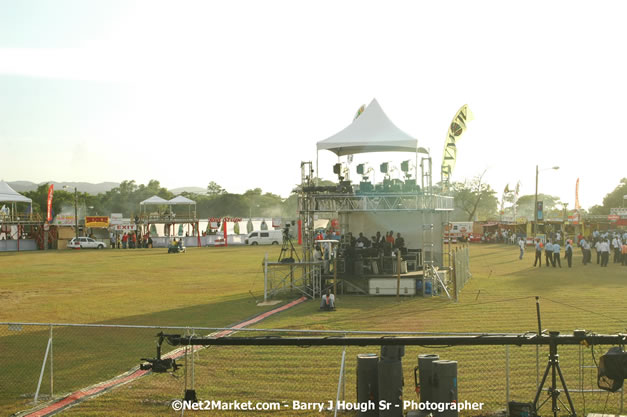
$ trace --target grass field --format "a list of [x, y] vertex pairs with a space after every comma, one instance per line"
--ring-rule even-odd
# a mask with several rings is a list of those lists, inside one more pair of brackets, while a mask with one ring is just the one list
[[[249, 290], [259, 296], [262, 289], [261, 261], [265, 251], [279, 248], [192, 249], [185, 255], [166, 255], [162, 250], [110, 251], [74, 251], [1, 255], [0, 321], [87, 322], [218, 327], [233, 323], [263, 310], [256, 306]], [[517, 247], [494, 245], [471, 246], [472, 279], [463, 290], [459, 304], [442, 299], [348, 296], [339, 296], [337, 312], [320, 313], [316, 302], [309, 302], [261, 322], [258, 327], [267, 328], [414, 331], [440, 331], [522, 332], [537, 329], [534, 295], [541, 296], [543, 328], [568, 332], [578, 327], [599, 332], [624, 332], [627, 326], [627, 267], [610, 264], [608, 268], [582, 264], [577, 252], [573, 268], [533, 268], [531, 251], [519, 262]], [[316, 349], [222, 348], [205, 350], [198, 355], [196, 382], [200, 398], [303, 400], [334, 399], [341, 351], [335, 348]], [[113, 334], [95, 330], [62, 329], [55, 345], [55, 385], [59, 392], [98, 377], [110, 377], [135, 365], [140, 356], [154, 355], [154, 332], [129, 331]], [[63, 412], [68, 415], [89, 416], [122, 415], [174, 415], [167, 407], [168, 401], [182, 395], [183, 379], [165, 375], [152, 375]], [[460, 361], [460, 396], [504, 404], [502, 392], [504, 349], [499, 347], [489, 350], [448, 348], [441, 356]], [[34, 343], [24, 343], [27, 334], [13, 335], [0, 331], [0, 350], [7, 353], [20, 348], [18, 357], [37, 358], [25, 376], [23, 366], [18, 369], [9, 358], [1, 359], [6, 375], [18, 375], [34, 386], [45, 347], [46, 329], [40, 329], [29, 336]], [[535, 351], [511, 351], [511, 361], [517, 365], [511, 376], [519, 401], [527, 400], [535, 385]], [[405, 362], [405, 397], [411, 396], [411, 370], [415, 363], [415, 355], [426, 350], [408, 350]], [[347, 398], [354, 397], [354, 355], [364, 350], [348, 350]], [[568, 381], [576, 370], [576, 350], [562, 357]], [[0, 404], [2, 414], [25, 405], [6, 398]], [[77, 381], [76, 367], [84, 377]], [[104, 349], [104, 356], [93, 354]], [[494, 359], [487, 367], [487, 357]]]

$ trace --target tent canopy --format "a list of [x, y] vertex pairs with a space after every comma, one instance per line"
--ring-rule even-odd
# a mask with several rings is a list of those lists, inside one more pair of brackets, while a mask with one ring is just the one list
[[178, 196], [168, 201], [167, 200], [167, 204], [174, 205], [194, 205], [197, 203], [196, 202], [183, 196]]
[[166, 205], [170, 203], [166, 200], [162, 198], [155, 195], [141, 202], [140, 201], [140, 205]]
[[383, 111], [376, 99], [373, 99], [360, 116], [344, 129], [336, 134], [317, 143], [317, 150], [329, 150], [340, 156], [352, 154], [372, 152], [417, 152], [418, 141], [394, 125]]
[[32, 199], [26, 197], [18, 193], [14, 190], [4, 181], [0, 181], [0, 202], [15, 202], [32, 203]]

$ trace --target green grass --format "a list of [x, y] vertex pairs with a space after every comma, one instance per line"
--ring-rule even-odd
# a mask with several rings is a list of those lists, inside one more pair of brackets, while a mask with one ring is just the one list
[[[0, 257], [3, 267], [0, 277], [13, 298], [13, 308], [0, 305], [0, 317], [17, 321], [94, 321], [138, 324], [223, 325], [245, 318], [259, 311], [248, 293], [251, 289], [258, 295], [261, 290], [261, 260], [266, 248], [193, 249], [186, 255], [163, 255], [157, 251], [126, 251], [76, 252], [24, 254]], [[535, 296], [541, 296], [542, 323], [544, 328], [566, 332], [579, 328], [602, 332], [624, 332], [627, 326], [627, 267], [610, 264], [608, 268], [599, 268], [596, 264], [583, 267], [577, 251], [573, 268], [531, 268], [532, 254], [528, 251], [520, 262], [516, 246], [476, 245], [471, 247], [472, 279], [463, 290], [459, 304], [439, 298], [402, 298], [398, 302], [395, 297], [338, 296], [338, 311], [320, 314], [317, 302], [309, 302], [260, 323], [259, 328], [410, 331], [457, 331], [512, 332], [536, 331]], [[223, 347], [204, 350], [198, 354], [196, 366], [196, 388], [202, 399], [277, 400], [325, 401], [334, 398], [341, 354], [340, 348], [263, 348]], [[505, 404], [504, 379], [505, 348], [501, 347], [436, 349], [408, 348], [404, 362], [405, 398], [416, 398], [412, 391], [412, 372], [418, 353], [439, 353], [443, 358], [459, 360], [460, 399], [486, 402], [493, 411]], [[183, 379], [165, 375], [151, 375], [63, 412], [68, 415], [88, 416], [123, 415], [175, 415], [167, 407], [168, 401], [181, 395], [184, 385]], [[105, 373], [102, 364], [111, 363], [94, 356], [93, 352], [105, 349], [118, 334], [129, 341], [108, 347], [107, 355], [127, 357], [124, 366], [136, 364], [138, 356], [154, 355], [154, 332], [107, 333], [99, 329], [84, 337], [68, 341], [65, 348], [77, 358], [58, 364], [55, 344], [55, 385], [58, 375], [67, 372], [66, 379], [75, 374], [70, 361], [95, 377]], [[510, 352], [511, 374], [511, 400], [529, 401], [535, 387], [535, 348], [511, 348]], [[563, 370], [570, 385], [576, 382], [578, 348], [564, 348], [561, 352]], [[354, 357], [359, 352], [377, 352], [372, 348], [352, 348], [347, 351], [347, 399], [354, 399]], [[595, 407], [600, 413], [608, 399], [607, 411], [616, 410], [616, 396], [609, 397], [593, 394], [586, 397], [587, 411]], [[45, 334], [44, 330], [29, 336], [37, 347], [21, 355], [36, 359], [35, 368], [39, 367], [45, 345]], [[77, 293], [58, 288], [58, 283], [67, 281], [72, 287], [79, 286], [84, 290]], [[576, 394], [578, 413], [582, 411], [582, 397]], [[590, 387], [592, 370], [586, 370], [586, 385]], [[18, 272], [29, 278], [20, 282]], [[6, 343], [10, 337], [1, 337], [0, 344]], [[546, 366], [543, 352], [540, 367]], [[45, 293], [52, 299], [44, 304]], [[592, 362], [586, 349], [587, 365]], [[27, 309], [21, 301], [30, 303]]]
[[[276, 247], [234, 248], [189, 249], [186, 254], [167, 254], [166, 250], [57, 251], [1, 254], [0, 321], [27, 322], [123, 324], [140, 325], [224, 327], [271, 308], [257, 306], [249, 291], [259, 295], [264, 290], [261, 262], [266, 251], [273, 257], [279, 255]], [[154, 336], [157, 329], [118, 329], [58, 327], [54, 329], [54, 392], [59, 393], [68, 392], [115, 376], [138, 364], [140, 357], [154, 357]], [[39, 326], [25, 326], [18, 333], [3, 326], [0, 330], [1, 373], [0, 378], [0, 414], [4, 415], [25, 408], [34, 395], [50, 328]], [[45, 394], [51, 392], [47, 369], [40, 391]]]

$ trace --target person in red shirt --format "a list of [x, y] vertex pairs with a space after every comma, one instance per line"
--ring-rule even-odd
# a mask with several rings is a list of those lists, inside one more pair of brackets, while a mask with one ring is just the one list
[[125, 249], [127, 248], [128, 236], [125, 232], [122, 238], [122, 245], [123, 249]]

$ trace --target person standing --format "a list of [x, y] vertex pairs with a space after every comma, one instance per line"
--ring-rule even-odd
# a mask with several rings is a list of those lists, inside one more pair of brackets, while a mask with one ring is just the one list
[[125, 232], [122, 238], [122, 245], [123, 249], [126, 249], [127, 247], [128, 236]]
[[621, 245], [620, 241], [618, 237], [615, 234], [612, 240], [612, 247], [614, 254], [613, 263], [620, 263]]
[[545, 246], [545, 256], [546, 266], [548, 267], [553, 263], [552, 244], [550, 240], [548, 240]]
[[622, 264], [623, 266], [627, 266], [627, 239], [624, 239], [622, 245], [621, 250], [622, 260]]
[[586, 240], [582, 235], [578, 240], [578, 245], [580, 246], [582, 253], [582, 262], [585, 266], [586, 262], [585, 253], [584, 244], [588, 242]]
[[567, 240], [565, 248], [565, 254], [567, 261], [569, 269], [570, 268], [572, 267], [572, 259], [573, 253], [572, 240]]
[[600, 249], [603, 242], [602, 239], [598, 239], [595, 243], [594, 246], [596, 253], [597, 264], [600, 264], [601, 258], [601, 253]]
[[524, 240], [521, 237], [518, 242], [518, 244], [520, 249], [520, 253], [519, 260], [522, 260], [524, 252], [525, 244]]
[[591, 262], [591, 246], [589, 242], [585, 240], [583, 240], [582, 248], [583, 250], [583, 264], [585, 265]]
[[535, 243], [535, 254], [534, 265], [533, 264], [534, 268], [538, 262], [539, 263], [538, 267], [541, 267], [542, 261], [542, 244], [539, 238], [536, 238]]
[[601, 265], [602, 267], [606, 267], [608, 266], [609, 256], [609, 249], [610, 245], [608, 239], [605, 239], [600, 245], [601, 261]]
[[553, 255], [553, 267], [556, 267], [556, 263], [561, 269], [560, 250], [560, 246], [558, 242], [555, 242], [552, 247]]

